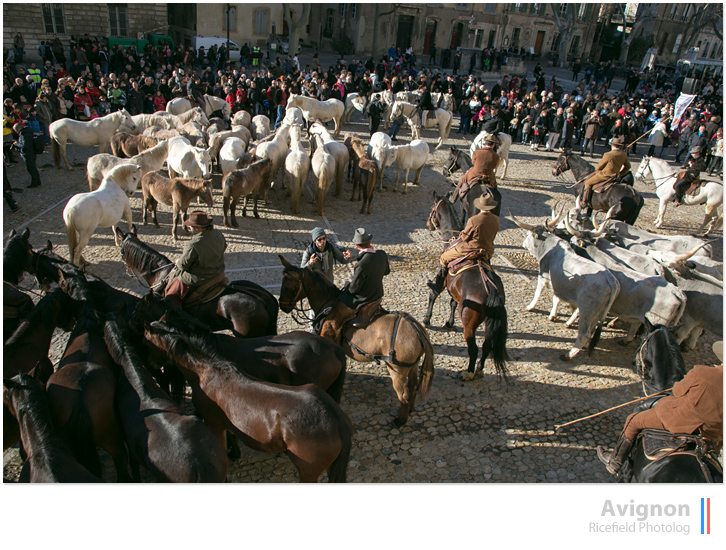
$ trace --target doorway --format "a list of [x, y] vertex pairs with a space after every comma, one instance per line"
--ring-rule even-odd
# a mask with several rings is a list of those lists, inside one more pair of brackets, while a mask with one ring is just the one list
[[488, 42], [487, 47], [488, 48], [490, 49], [494, 47], [494, 43], [496, 35], [496, 30], [490, 30]]
[[415, 17], [408, 15], [399, 15], [398, 28], [396, 42], [396, 47], [400, 48], [403, 51], [411, 46], [411, 42]]
[[534, 51], [535, 55], [536, 55], [540, 54], [542, 46], [546, 32], [544, 31], [538, 31], [537, 34], [534, 47]]
[[434, 20], [427, 20], [425, 33], [423, 54], [427, 55], [430, 54], [430, 49], [433, 45], [435, 48], [435, 38], [437, 26], [437, 22]]
[[451, 42], [450, 47], [451, 49], [455, 49], [459, 47], [461, 42], [461, 38], [464, 32], [464, 27], [463, 23], [457, 23], [454, 27], [452, 34]]

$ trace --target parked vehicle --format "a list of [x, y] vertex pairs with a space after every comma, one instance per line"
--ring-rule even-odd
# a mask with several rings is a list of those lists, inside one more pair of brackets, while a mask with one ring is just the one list
[[[200, 47], [204, 47], [205, 51], [208, 51], [214, 44], [218, 48], [223, 45], [227, 46], [227, 39], [223, 37], [219, 37], [215, 36], [211, 37], [194, 36], [192, 39], [192, 47], [198, 51]], [[232, 62], [236, 62], [240, 61], [240, 46], [230, 39], [229, 44], [229, 60]]]

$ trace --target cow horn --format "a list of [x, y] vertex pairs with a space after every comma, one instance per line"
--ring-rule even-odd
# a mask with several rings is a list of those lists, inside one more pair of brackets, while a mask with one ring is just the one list
[[535, 227], [535, 226], [528, 224], [524, 222], [520, 222], [511, 212], [509, 209], [509, 213], [511, 218], [514, 222], [516, 225], [525, 230], [529, 231], [533, 231]]
[[551, 220], [546, 222], [547, 229], [554, 229], [557, 225], [564, 217], [565, 206], [563, 203], [560, 212], [556, 214], [555, 212], [558, 205], [560, 205], [560, 202], [557, 202], [552, 209]]
[[593, 212], [591, 218], [592, 223], [594, 228], [596, 232], [599, 231], [600, 227], [597, 222], [597, 211], [593, 210]]
[[567, 231], [572, 235], [579, 238], [584, 238], [583, 233], [579, 231], [574, 229], [570, 224], [569, 220], [569, 216], [565, 216], [564, 220]]
[[699, 250], [708, 244], [708, 242], [704, 242], [689, 252], [678, 256], [674, 259], [673, 263], [676, 265], [683, 265], [689, 259]]

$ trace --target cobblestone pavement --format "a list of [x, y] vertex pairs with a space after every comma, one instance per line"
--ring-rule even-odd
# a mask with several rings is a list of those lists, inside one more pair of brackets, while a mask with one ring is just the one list
[[[624, 409], [554, 432], [554, 426], [641, 396], [641, 387], [634, 371], [635, 344], [623, 348], [618, 342], [625, 333], [620, 327], [605, 330], [596, 349], [589, 358], [584, 352], [568, 364], [558, 358], [571, 347], [577, 328], [564, 328], [566, 310], [554, 324], [546, 319], [551, 295], [546, 291], [536, 312], [523, 312], [535, 289], [537, 264], [521, 245], [526, 233], [503, 216], [493, 264], [505, 285], [509, 323], [510, 384], [499, 384], [488, 361], [483, 378], [464, 383], [459, 377], [468, 360], [459, 322], [453, 332], [442, 328], [448, 312], [447, 300], [437, 301], [429, 334], [436, 351], [434, 384], [428, 402], [418, 404], [405, 428], [395, 429], [391, 423], [399, 406], [384, 366], [350, 361], [342, 406], [354, 423], [355, 432], [348, 477], [350, 482], [613, 482], [595, 456], [596, 445], [612, 445], [629, 410]], [[301, 214], [293, 217], [283, 190], [273, 189], [259, 219], [239, 217], [240, 229], [223, 229], [229, 246], [225, 259], [229, 278], [254, 280], [278, 294], [282, 270], [277, 254], [298, 263], [313, 226], [327, 226], [348, 247], [356, 227], [365, 226], [374, 236], [374, 245], [386, 250], [392, 262], [392, 274], [384, 279], [387, 308], [407, 311], [421, 321], [427, 305], [427, 282], [436, 268], [441, 245], [424, 227], [433, 202], [432, 191], [445, 192], [451, 187], [440, 173], [450, 145], [466, 146], [455, 126], [446, 146], [432, 155], [418, 186], [410, 186], [407, 196], [391, 191], [395, 170], [385, 173], [389, 189], [375, 194], [371, 216], [358, 214], [359, 207], [348, 200], [351, 187], [346, 180], [341, 197], [327, 196], [324, 218], [317, 216], [308, 196], [301, 203]], [[42, 247], [49, 238], [61, 255], [68, 256], [61, 212], [70, 195], [88, 190], [83, 166], [92, 149], [69, 146], [74, 172], [52, 168], [49, 153], [40, 157], [42, 187], [16, 195], [23, 211], [14, 215], [4, 206], [3, 233], [29, 226], [34, 247]], [[575, 202], [567, 185], [573, 178], [557, 179], [550, 174], [557, 154], [531, 151], [527, 146], [513, 145], [507, 179], [500, 182], [504, 207], [528, 222], [542, 220], [557, 201]], [[230, 482], [295, 482], [296, 472], [286, 455], [269, 455], [242, 448], [242, 457], [229, 467]], [[109, 228], [96, 232], [84, 256], [93, 264], [89, 270], [117, 287], [142, 295], [144, 287], [126, 274]], [[171, 213], [165, 208], [159, 215], [161, 227], [139, 225], [140, 237], [159, 251], [175, 259], [184, 243], [174, 244], [170, 236]], [[703, 207], [683, 207], [668, 210], [662, 234], [691, 233], [702, 222]], [[647, 200], [636, 226], [652, 230], [657, 204], [652, 181], [635, 185]], [[710, 347], [717, 337], [704, 333], [695, 350], [685, 355], [687, 365], [715, 363]], [[16, 449], [9, 449], [4, 456], [4, 476], [13, 480], [20, 470]], [[13, 187], [24, 187], [30, 180], [21, 163], [10, 167], [9, 174]], [[218, 225], [222, 220], [220, 177], [215, 175], [215, 204], [212, 213]], [[345, 130], [354, 130], [367, 139], [367, 128], [357, 112]], [[67, 337], [58, 332], [51, 350], [51, 359], [59, 359]], [[280, 333], [297, 328], [289, 316], [280, 313]], [[140, 221], [141, 198], [139, 192], [132, 200], [134, 219]], [[348, 266], [336, 267], [336, 281], [340, 284], [349, 277]], [[722, 261], [722, 234], [714, 242], [715, 258]], [[424, 132], [424, 139], [434, 145], [435, 132]], [[114, 480], [113, 468], [109, 464], [104, 478]], [[405, 129], [401, 141], [411, 139]]]

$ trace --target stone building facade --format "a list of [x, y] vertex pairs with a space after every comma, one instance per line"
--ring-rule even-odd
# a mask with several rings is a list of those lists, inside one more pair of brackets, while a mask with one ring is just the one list
[[26, 58], [33, 60], [39, 60], [38, 49], [41, 41], [57, 35], [68, 49], [71, 35], [78, 38], [87, 34], [90, 38], [123, 37], [134, 38], [144, 33], [166, 34], [168, 27], [167, 8], [165, 3], [130, 3], [126, 4], [100, 3], [96, 4], [76, 3], [46, 4], [34, 3], [3, 3], [3, 47], [11, 47], [16, 33], [21, 32], [24, 38]]

